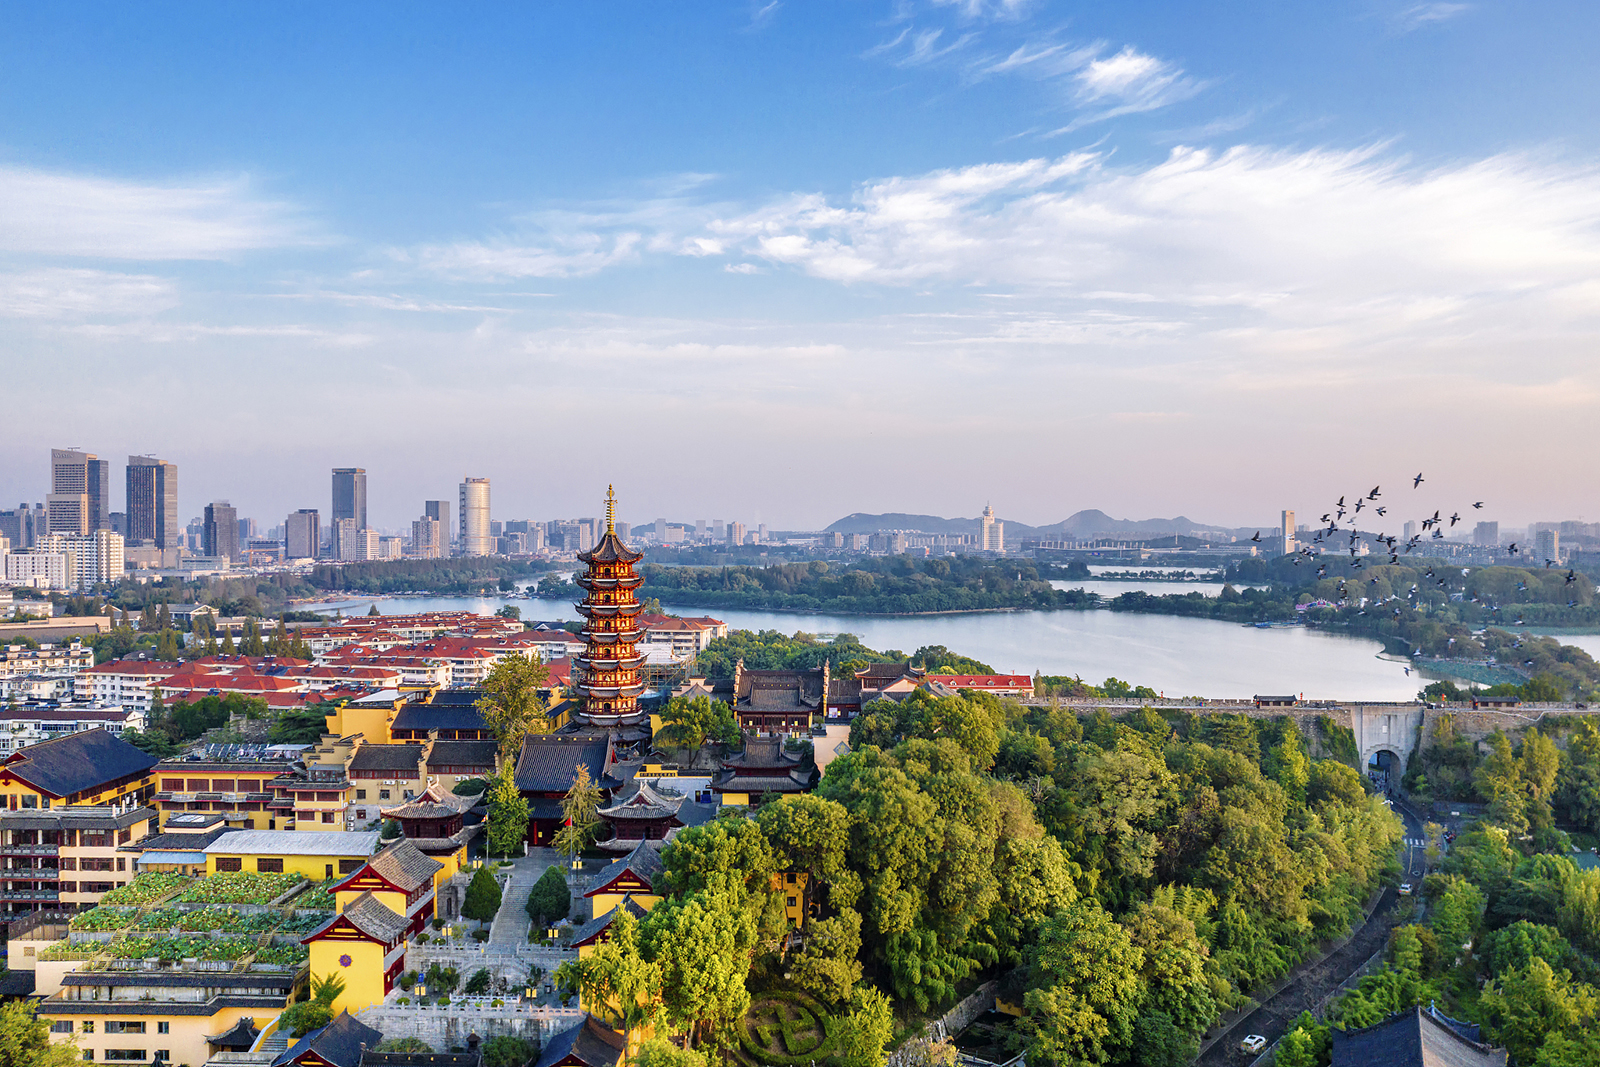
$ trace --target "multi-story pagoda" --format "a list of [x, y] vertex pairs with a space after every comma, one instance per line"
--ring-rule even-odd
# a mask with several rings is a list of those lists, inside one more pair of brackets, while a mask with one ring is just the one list
[[639, 682], [638, 669], [645, 659], [635, 647], [643, 635], [636, 625], [642, 607], [634, 593], [644, 580], [632, 568], [644, 555], [627, 548], [614, 533], [615, 495], [608, 486], [605, 535], [592, 551], [578, 555], [588, 568], [575, 582], [587, 591], [584, 600], [575, 606], [587, 621], [580, 635], [586, 643], [583, 655], [574, 657], [574, 690], [583, 704], [573, 717], [582, 724], [597, 726], [636, 726], [648, 718], [637, 702], [645, 687]]

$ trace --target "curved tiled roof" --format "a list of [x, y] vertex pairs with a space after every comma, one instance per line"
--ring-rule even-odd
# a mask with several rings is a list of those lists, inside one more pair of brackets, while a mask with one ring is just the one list
[[13, 754], [3, 765], [3, 769], [39, 791], [58, 797], [66, 797], [95, 788], [126, 777], [150, 772], [159, 761], [100, 727], [28, 746]]
[[370, 868], [381, 877], [404, 892], [410, 893], [431, 881], [442, 865], [424, 854], [409, 841], [403, 839], [378, 851], [362, 867], [333, 886], [335, 892]]
[[559, 1064], [575, 1062], [585, 1067], [614, 1067], [620, 1059], [626, 1046], [626, 1037], [591, 1015], [585, 1014], [583, 1020], [566, 1030], [553, 1035], [533, 1067], [554, 1067]]
[[399, 940], [408, 926], [408, 920], [395, 912], [379, 901], [368, 891], [361, 894], [340, 913], [336, 914], [314, 931], [302, 939], [302, 943], [308, 944], [342, 921], [346, 921], [362, 933], [386, 945], [391, 944]]

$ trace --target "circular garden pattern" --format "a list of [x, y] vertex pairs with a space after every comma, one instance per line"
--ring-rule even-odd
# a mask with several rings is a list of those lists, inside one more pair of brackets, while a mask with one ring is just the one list
[[815, 999], [800, 991], [766, 992], [753, 998], [750, 1009], [739, 1025], [741, 1060], [767, 1067], [805, 1067], [832, 1054], [835, 1046], [834, 1019], [825, 1007]]

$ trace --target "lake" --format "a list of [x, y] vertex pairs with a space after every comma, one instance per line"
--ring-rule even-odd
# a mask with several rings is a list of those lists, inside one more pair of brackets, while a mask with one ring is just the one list
[[[925, 645], [942, 645], [1008, 673], [1075, 675], [1097, 684], [1110, 676], [1151, 687], [1168, 696], [1247, 697], [1255, 694], [1304, 693], [1309, 699], [1410, 700], [1425, 681], [1414, 673], [1407, 677], [1400, 663], [1382, 657], [1378, 641], [1289, 627], [1260, 629], [1222, 621], [1104, 611], [1028, 611], [904, 617], [822, 615], [674, 607], [669, 601], [664, 607], [678, 614], [714, 615], [735, 628], [825, 634], [854, 633], [871, 648], [911, 652]], [[524, 619], [578, 619], [570, 601], [484, 597], [398, 597], [377, 600], [383, 614], [452, 610], [492, 613], [507, 603], [520, 607]], [[358, 599], [315, 607], [365, 615], [373, 599]], [[1197, 585], [1149, 582], [1164, 592], [1187, 591]]]

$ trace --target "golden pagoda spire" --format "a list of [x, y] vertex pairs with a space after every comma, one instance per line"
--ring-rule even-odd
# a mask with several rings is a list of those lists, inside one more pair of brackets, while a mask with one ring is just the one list
[[614, 534], [615, 496], [613, 486], [608, 485], [608, 491], [606, 501], [607, 533], [609, 535]]

